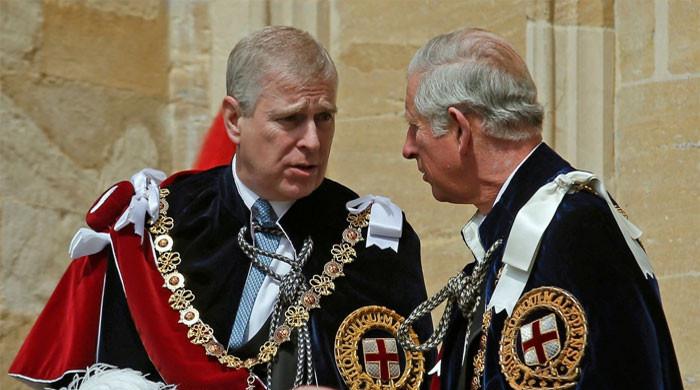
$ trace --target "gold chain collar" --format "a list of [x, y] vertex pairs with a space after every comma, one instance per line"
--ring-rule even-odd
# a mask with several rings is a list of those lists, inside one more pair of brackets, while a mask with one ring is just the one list
[[[490, 327], [494, 313], [493, 312], [493, 308], [486, 308], [482, 318], [481, 335], [477, 352], [474, 357], [473, 362], [473, 373], [471, 385], [471, 390], [479, 390], [481, 386], [481, 382], [485, 367], [485, 355], [487, 347], [488, 335], [488, 331]], [[505, 267], [502, 265], [497, 272], [494, 284], [494, 286], [498, 283]]]
[[272, 337], [261, 346], [256, 357], [242, 359], [228, 353], [223, 345], [214, 337], [212, 327], [201, 320], [199, 312], [192, 304], [195, 298], [194, 293], [185, 287], [185, 278], [177, 269], [182, 260], [179, 253], [173, 250], [173, 240], [169, 233], [173, 228], [176, 221], [167, 215], [169, 205], [166, 199], [170, 192], [168, 189], [160, 189], [160, 199], [159, 218], [149, 229], [154, 236], [153, 245], [158, 254], [156, 260], [158, 270], [165, 282], [163, 286], [171, 292], [168, 302], [172, 309], [180, 313], [180, 322], [188, 327], [187, 337], [191, 343], [202, 346], [206, 354], [214, 357], [224, 366], [236, 369], [244, 368], [249, 369], [257, 365], [270, 362], [275, 356], [280, 345], [289, 340], [293, 330], [302, 326], [309, 320], [309, 311], [320, 307], [321, 296], [331, 295], [335, 288], [334, 280], [344, 275], [342, 267], [355, 261], [357, 254], [354, 248], [357, 243], [363, 240], [361, 229], [368, 226], [371, 206], [358, 214], [350, 213], [346, 219], [349, 225], [342, 233], [342, 241], [331, 248], [332, 259], [325, 264], [322, 273], [314, 275], [310, 280], [310, 288], [304, 292], [297, 303], [289, 307], [284, 313], [285, 319], [284, 323], [276, 328]]

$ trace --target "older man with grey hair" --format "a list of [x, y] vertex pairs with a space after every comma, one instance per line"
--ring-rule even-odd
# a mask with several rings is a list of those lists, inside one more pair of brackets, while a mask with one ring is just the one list
[[403, 326], [413, 323], [446, 299], [448, 304], [439, 327], [422, 345], [398, 334], [405, 349], [426, 351], [442, 343], [441, 362], [434, 368], [433, 389], [566, 389], [679, 389], [683, 387], [652, 267], [638, 239], [642, 233], [631, 223], [607, 193], [600, 177], [575, 169], [541, 141], [542, 109], [537, 100], [536, 88], [522, 58], [505, 39], [484, 30], [468, 28], [433, 38], [418, 51], [409, 65], [405, 115], [409, 125], [402, 155], [417, 162], [417, 167], [438, 201], [476, 205], [477, 211], [462, 229], [463, 240], [477, 259], [456, 276], [437, 295], [419, 306]]
[[[386, 198], [373, 196], [359, 197], [349, 189], [324, 177], [335, 128], [337, 76], [335, 67], [326, 50], [307, 33], [290, 27], [267, 27], [242, 39], [230, 54], [227, 75], [227, 91], [222, 110], [228, 136], [238, 147], [232, 163], [206, 171], [180, 173], [165, 179], [158, 171], [146, 170], [110, 188], [92, 207], [86, 219], [90, 229], [81, 229], [70, 246], [74, 260], [10, 369], [11, 375], [30, 382], [59, 384], [92, 364], [85, 377], [99, 381], [110, 373], [109, 366], [134, 369], [180, 389], [287, 389], [301, 385], [324, 385], [340, 388], [368, 383], [388, 386], [401, 381], [418, 386], [422, 379], [424, 359], [421, 354], [401, 353], [392, 333], [393, 325], [426, 297], [418, 238], [396, 205]], [[421, 337], [428, 336], [432, 327], [428, 317], [414, 328]]]

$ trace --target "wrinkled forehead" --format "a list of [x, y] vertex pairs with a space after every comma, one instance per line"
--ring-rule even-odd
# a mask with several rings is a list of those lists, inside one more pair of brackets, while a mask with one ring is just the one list
[[275, 105], [293, 106], [299, 109], [306, 109], [310, 107], [336, 112], [336, 84], [334, 80], [312, 79], [314, 80], [301, 80], [295, 77], [287, 77], [276, 75], [265, 78], [262, 84], [262, 89], [260, 97]]

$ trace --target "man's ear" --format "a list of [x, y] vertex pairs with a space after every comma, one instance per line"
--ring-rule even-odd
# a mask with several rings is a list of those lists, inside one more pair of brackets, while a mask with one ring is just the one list
[[235, 97], [227, 96], [223, 99], [222, 106], [222, 114], [224, 123], [228, 137], [237, 145], [240, 143], [240, 135], [241, 133], [239, 125], [239, 121], [241, 117], [241, 111], [239, 103]]
[[456, 131], [457, 141], [459, 145], [459, 151], [463, 154], [467, 153], [469, 144], [471, 140], [473, 128], [472, 129], [472, 124], [467, 116], [455, 107], [448, 107], [448, 113], [456, 125]]

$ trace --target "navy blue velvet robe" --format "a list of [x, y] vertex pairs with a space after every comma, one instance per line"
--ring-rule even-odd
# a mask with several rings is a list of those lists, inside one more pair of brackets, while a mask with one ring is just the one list
[[[182, 260], [179, 270], [186, 278], [188, 287], [196, 296], [194, 305], [200, 312], [202, 320], [213, 328], [215, 337], [225, 344], [229, 337], [250, 264], [249, 260], [237, 244], [236, 237], [241, 227], [249, 223], [251, 215], [237, 192], [230, 165], [180, 178], [169, 186], [170, 194], [167, 198], [170, 206], [168, 213], [176, 222], [170, 234], [174, 240], [174, 250], [181, 254]], [[319, 385], [346, 388], [336, 367], [333, 353], [336, 331], [346, 316], [359, 307], [370, 305], [386, 306], [407, 317], [413, 308], [427, 298], [420, 261], [420, 241], [412, 228], [405, 219], [398, 253], [375, 247], [365, 248], [365, 241], [356, 244], [357, 259], [343, 268], [345, 276], [335, 280], [335, 293], [321, 298], [321, 309], [311, 310], [310, 323], [313, 362]], [[307, 279], [323, 271], [323, 265], [331, 259], [331, 245], [341, 242], [342, 232], [348, 225], [345, 203], [358, 197], [355, 193], [338, 183], [325, 179], [318, 189], [308, 196], [295, 202], [280, 222], [298, 253], [307, 235], [313, 239], [314, 249], [303, 271]], [[151, 380], [158, 379], [157, 370], [152, 366], [130, 318], [113, 262], [108, 272], [100, 342], [99, 361], [148, 372]], [[432, 331], [431, 319], [425, 318], [414, 327], [421, 339], [427, 338]], [[426, 366], [435, 362], [427, 356]]]
[[[656, 279], [646, 279], [629, 249], [605, 201], [594, 194], [584, 191], [565, 196], [543, 236], [525, 291], [542, 286], [554, 286], [570, 292], [581, 303], [588, 321], [588, 338], [576, 389], [682, 389], [682, 383], [667, 323], [663, 311]], [[504, 243], [496, 252], [485, 282], [485, 302], [490, 299], [495, 287], [495, 281], [509, 232], [518, 211], [542, 185], [551, 181], [559, 174], [570, 172], [573, 168], [545, 144], [541, 144], [518, 170], [500, 199], [486, 217], [479, 228], [481, 243], [486, 250], [498, 239], [504, 239]], [[480, 335], [473, 338], [464, 366], [462, 360], [466, 322], [458, 313], [452, 317], [451, 327], [444, 341], [441, 368], [442, 389], [457, 389], [460, 372], [466, 369], [468, 389], [471, 381], [473, 359], [478, 347]], [[510, 389], [499, 364], [499, 345], [507, 313], [503, 311], [494, 316], [488, 331], [485, 368], [482, 389]]]

